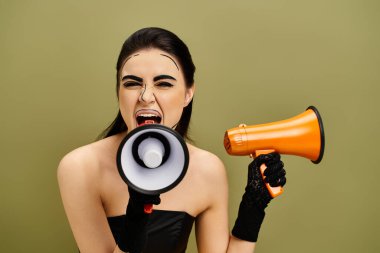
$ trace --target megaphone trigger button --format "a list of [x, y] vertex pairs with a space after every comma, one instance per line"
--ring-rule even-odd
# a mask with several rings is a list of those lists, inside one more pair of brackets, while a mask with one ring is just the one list
[[148, 214], [151, 214], [153, 211], [153, 205], [151, 204], [145, 204], [144, 207], [144, 212]]

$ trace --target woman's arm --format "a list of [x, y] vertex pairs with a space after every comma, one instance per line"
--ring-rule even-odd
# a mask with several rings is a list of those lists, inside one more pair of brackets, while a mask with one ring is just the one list
[[60, 191], [65, 210], [78, 247], [81, 253], [90, 253], [121, 252], [116, 245], [109, 227], [105, 212], [104, 211], [98, 188], [99, 184], [99, 169], [94, 159], [91, 159], [87, 149], [81, 148], [70, 153], [63, 158], [59, 165], [57, 174]]
[[202, 164], [207, 164], [207, 168], [202, 171], [203, 175], [202, 176], [205, 180], [203, 187], [206, 190], [202, 191], [207, 199], [209, 204], [208, 208], [199, 215], [197, 217], [195, 226], [198, 251], [200, 253], [226, 253], [224, 252], [233, 253], [237, 252], [242, 253], [251, 253], [254, 251], [255, 243], [242, 240], [230, 235], [228, 223], [228, 184], [226, 172], [223, 164], [217, 157], [210, 155], [207, 159], [203, 160]]
[[285, 171], [279, 154], [275, 153], [258, 156], [248, 167], [248, 180], [242, 200], [240, 204], [238, 216], [235, 223], [232, 236], [229, 236], [227, 207], [228, 203], [228, 190], [227, 179], [224, 167], [218, 158], [212, 156], [204, 160], [202, 164], [207, 164], [208, 168], [203, 176], [206, 180], [204, 187], [204, 192], [210, 203], [207, 209], [197, 217], [196, 226], [196, 232], [198, 248], [200, 253], [206, 252], [251, 253], [254, 251], [257, 238], [265, 214], [264, 210], [272, 198], [267, 190], [260, 172], [260, 168], [261, 164], [265, 163], [267, 167], [264, 173], [267, 182], [273, 187], [282, 186], [286, 183]]
[[230, 253], [243, 253], [247, 252], [251, 253], [254, 252], [255, 247], [256, 243], [243, 240], [242, 240], [231, 235], [230, 238], [227, 252]]
[[[240, 204], [238, 214], [232, 233], [234, 237], [231, 237], [231, 239], [228, 252], [240, 252], [244, 250], [248, 250], [249, 245], [253, 246], [252, 251], [254, 250], [262, 222], [265, 216], [265, 212], [264, 210], [272, 199], [264, 183], [264, 182], [268, 182], [272, 187], [283, 186], [286, 182], [284, 166], [278, 153], [271, 153], [266, 155], [260, 155], [253, 160], [248, 167], [248, 178], [247, 185]], [[267, 168], [264, 172], [265, 181], [260, 171], [261, 164], [265, 164]], [[240, 246], [245, 248], [238, 249]]]

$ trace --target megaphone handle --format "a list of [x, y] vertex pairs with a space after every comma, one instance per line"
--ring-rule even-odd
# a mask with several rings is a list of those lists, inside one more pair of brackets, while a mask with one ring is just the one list
[[153, 211], [153, 204], [145, 204], [144, 207], [144, 212], [147, 214], [151, 214]]
[[[269, 183], [265, 183], [266, 186], [272, 198], [274, 198], [282, 194], [283, 192], [283, 188], [281, 186], [275, 187], [271, 187]], [[260, 167], [260, 171], [262, 175], [263, 179], [265, 179], [264, 171], [268, 168], [267, 167], [265, 164], [262, 164]]]
[[[269, 183], [265, 183], [266, 186], [272, 198], [274, 198], [282, 194], [284, 190], [283, 189], [281, 186], [275, 187], [271, 187]], [[268, 154], [276, 151], [274, 150], [257, 150], [255, 153], [255, 157], [256, 157], [262, 154]], [[263, 178], [264, 180], [265, 178], [264, 171], [266, 170], [267, 166], [264, 164], [263, 163], [260, 167], [260, 171]]]

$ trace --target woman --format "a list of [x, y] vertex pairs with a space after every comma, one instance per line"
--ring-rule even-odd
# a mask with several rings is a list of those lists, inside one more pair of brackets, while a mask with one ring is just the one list
[[[143, 252], [185, 252], [188, 238], [194, 221], [198, 252], [253, 252], [261, 223], [264, 217], [264, 209], [271, 199], [258, 170], [259, 165], [265, 162], [267, 166], [267, 180], [272, 186], [285, 185], [285, 172], [278, 154], [257, 157], [250, 165], [248, 183], [240, 207], [238, 216], [231, 237], [228, 225], [228, 190], [226, 173], [223, 164], [215, 155], [187, 143], [190, 159], [187, 175], [175, 188], [159, 196], [150, 197], [136, 192], [128, 188], [118, 173], [116, 162], [116, 152], [123, 138], [134, 128], [147, 123], [161, 124], [174, 129], [186, 139], [192, 108], [192, 103], [195, 87], [193, 78], [195, 70], [188, 48], [177, 36], [166, 30], [158, 28], [145, 28], [134, 33], [125, 41], [117, 62], [117, 94], [119, 105], [119, 112], [114, 122], [106, 129], [103, 139], [72, 151], [63, 158], [58, 169], [58, 179], [64, 207], [77, 244], [81, 252], [140, 252], [143, 247]], [[140, 206], [147, 201], [156, 204], [154, 213], [148, 217], [140, 214]]]

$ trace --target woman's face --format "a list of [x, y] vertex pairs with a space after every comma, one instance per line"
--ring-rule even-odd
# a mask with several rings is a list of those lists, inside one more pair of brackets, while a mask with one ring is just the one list
[[145, 49], [135, 53], [127, 58], [120, 72], [119, 103], [120, 112], [127, 126], [129, 131], [141, 125], [151, 123], [158, 123], [174, 129], [181, 117], [183, 110], [190, 102], [193, 96], [194, 89], [194, 85], [190, 88], [186, 88], [184, 76], [178, 61], [172, 56], [165, 52], [158, 49]]

